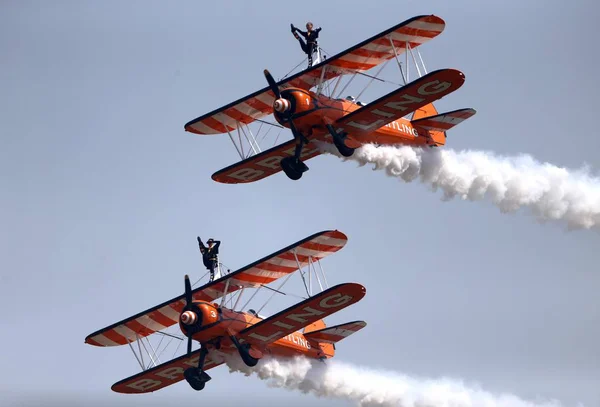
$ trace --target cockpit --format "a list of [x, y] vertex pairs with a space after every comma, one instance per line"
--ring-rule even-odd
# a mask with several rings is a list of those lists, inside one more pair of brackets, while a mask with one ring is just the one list
[[259, 314], [253, 309], [249, 309], [248, 312], [250, 314], [257, 318], [261, 319], [265, 319], [265, 317]]
[[355, 97], [353, 96], [347, 96], [345, 99], [350, 102], [356, 104], [360, 106], [366, 106], [366, 103], [365, 103], [361, 101], [357, 101]]

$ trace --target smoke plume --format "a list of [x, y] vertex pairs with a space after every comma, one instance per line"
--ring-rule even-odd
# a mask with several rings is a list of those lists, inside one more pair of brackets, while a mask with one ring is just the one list
[[246, 366], [239, 357], [228, 357], [226, 362], [231, 372], [239, 372], [249, 376], [254, 375], [263, 380], [271, 387], [284, 388], [290, 390], [295, 390], [321, 397], [342, 399], [350, 401], [361, 407], [482, 407], [561, 407], [557, 401], [529, 402], [508, 394], [496, 396], [481, 389], [466, 386], [461, 382], [448, 379], [431, 380], [414, 378], [389, 371], [378, 371], [329, 360], [324, 363], [299, 356], [287, 359], [264, 358], [253, 368]]
[[[547, 163], [540, 163], [527, 154], [514, 157], [500, 157], [488, 152], [472, 151], [456, 151], [449, 149], [425, 149], [406, 146], [399, 147], [366, 145], [357, 149], [353, 156], [344, 160], [356, 161], [361, 166], [372, 164], [374, 170], [384, 170], [388, 176], [395, 177], [405, 182], [419, 181], [430, 186], [434, 192], [441, 189], [444, 201], [458, 197], [464, 200], [477, 201], [487, 198], [499, 208], [502, 213], [510, 213], [527, 207], [539, 222], [560, 221], [565, 222], [569, 230], [600, 228], [600, 179], [591, 176], [586, 168], [572, 171]], [[332, 144], [321, 144], [321, 148], [326, 152], [342, 158]]]

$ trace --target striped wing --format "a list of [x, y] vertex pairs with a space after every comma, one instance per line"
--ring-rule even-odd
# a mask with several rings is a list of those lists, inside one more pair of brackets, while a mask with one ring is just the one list
[[410, 48], [415, 48], [439, 35], [445, 28], [444, 20], [434, 15], [421, 15], [405, 21], [378, 34], [336, 55], [313, 67], [290, 78], [289, 82], [291, 86], [299, 87], [307, 90], [319, 84], [322, 73], [324, 80], [329, 80], [341, 75], [367, 71], [406, 51], [408, 43]]
[[[296, 87], [308, 90], [318, 85], [321, 80], [330, 80], [341, 75], [367, 71], [406, 51], [408, 44], [411, 48], [415, 48], [437, 36], [445, 29], [445, 21], [433, 15], [415, 17], [388, 29], [310, 68], [277, 83], [280, 88]], [[248, 124], [272, 113], [272, 104], [275, 98], [268, 86], [260, 90], [193, 120], [185, 124], [185, 130], [194, 133], [202, 135], [211, 134], [220, 134], [235, 130], [239, 123]]]
[[[197, 367], [200, 354], [200, 348], [189, 355], [185, 354], [179, 357], [149, 369], [113, 384], [111, 389], [117, 393], [136, 394], [153, 392], [174, 384], [184, 379], [183, 372], [190, 367]], [[210, 353], [206, 359], [203, 368], [204, 372], [208, 370], [223, 364], [222, 360], [215, 360]]]
[[334, 286], [315, 295], [241, 331], [239, 337], [243, 340], [263, 347], [305, 327], [313, 323], [345, 308], [361, 300], [366, 295], [366, 288], [356, 283], [345, 283]]
[[[293, 244], [281, 250], [199, 288], [195, 289], [192, 293], [194, 300], [213, 301], [227, 294], [234, 292], [242, 288], [251, 288], [266, 285], [299, 269], [308, 265], [309, 260], [314, 261], [319, 260], [341, 249], [347, 243], [347, 237], [341, 232], [334, 230], [317, 233]], [[91, 334], [85, 339], [86, 343], [97, 346], [114, 346], [123, 345], [167, 328], [178, 323], [180, 314], [186, 302], [183, 294], [159, 305]]]

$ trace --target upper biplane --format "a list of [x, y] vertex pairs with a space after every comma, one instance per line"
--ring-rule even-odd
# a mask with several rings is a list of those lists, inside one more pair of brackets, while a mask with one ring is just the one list
[[[342, 52], [290, 77], [277, 82], [268, 71], [264, 71], [268, 86], [189, 122], [185, 126], [186, 131], [202, 135], [228, 133], [242, 160], [213, 174], [212, 179], [222, 183], [249, 183], [265, 178], [283, 170], [290, 179], [298, 180], [308, 168], [303, 161], [323, 153], [321, 142], [333, 144], [341, 156], [350, 157], [356, 148], [364, 144], [429, 146], [434, 147], [445, 145], [446, 131], [477, 113], [472, 109], [461, 109], [439, 114], [432, 103], [456, 90], [466, 81], [463, 73], [453, 69], [442, 69], [427, 73], [418, 47], [441, 33], [445, 26], [445, 21], [434, 15], [421, 15], [400, 23]], [[386, 82], [377, 77], [388, 62], [396, 59], [404, 85], [367, 105], [357, 100], [365, 89], [356, 97], [343, 99], [339, 97], [358, 74], [370, 78], [367, 88], [375, 79]], [[280, 125], [292, 131], [293, 139], [263, 151], [248, 125], [254, 122], [269, 123], [261, 119], [271, 114]], [[409, 83], [409, 53], [420, 77]], [[342, 78], [351, 75], [337, 96], [336, 92]], [[377, 66], [381, 67], [374, 76], [364, 73]], [[406, 53], [405, 70], [399, 55]], [[233, 137], [236, 130], [239, 143]]]
[[[362, 299], [366, 291], [362, 285], [354, 283], [339, 284], [329, 288], [319, 260], [339, 250], [346, 244], [347, 238], [343, 233], [334, 230], [317, 233], [196, 289], [192, 289], [189, 277], [185, 275], [185, 293], [87, 336], [84, 342], [100, 347], [129, 345], [143, 371], [116, 383], [111, 388], [117, 393], [145, 393], [155, 391], [180, 381], [185, 378], [193, 389], [202, 390], [210, 377], [206, 371], [224, 363], [227, 355], [238, 354], [246, 365], [254, 367], [265, 354], [285, 357], [299, 355], [322, 360], [333, 357], [335, 353], [335, 343], [366, 326], [364, 321], [356, 321], [326, 328], [324, 318]], [[283, 294], [282, 288], [295, 271], [299, 271], [309, 298], [267, 318], [259, 315], [266, 303], [257, 312], [250, 309], [245, 312], [236, 309], [245, 290], [255, 288], [255, 292], [241, 309], [244, 309], [262, 287], [272, 291], [269, 301], [278, 293]], [[165, 338], [184, 340], [181, 336], [165, 331], [176, 324], [187, 338], [187, 353], [160, 364], [161, 344]], [[148, 337], [156, 333], [162, 336], [158, 345], [152, 345]], [[313, 295], [312, 288], [315, 279], [322, 291]], [[277, 289], [266, 286], [284, 277]], [[192, 351], [193, 340], [200, 343], [200, 349]], [[149, 365], [144, 361], [142, 347], [150, 360]], [[133, 348], [136, 341], [139, 353]], [[320, 276], [315, 264], [319, 264]]]

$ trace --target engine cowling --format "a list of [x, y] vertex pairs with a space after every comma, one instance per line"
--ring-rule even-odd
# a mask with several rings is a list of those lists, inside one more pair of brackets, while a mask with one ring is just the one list
[[281, 92], [281, 97], [273, 102], [274, 117], [280, 124], [285, 125], [290, 118], [296, 122], [302, 120], [294, 118], [297, 115], [315, 108], [315, 104], [313, 96], [308, 92], [301, 89], [287, 89], [282, 91]]
[[194, 301], [191, 305], [187, 305], [182, 311], [180, 315], [179, 322], [180, 328], [184, 334], [188, 335], [189, 333], [194, 334], [200, 331], [204, 328], [219, 321], [219, 314], [218, 309], [214, 304], [202, 301]]

